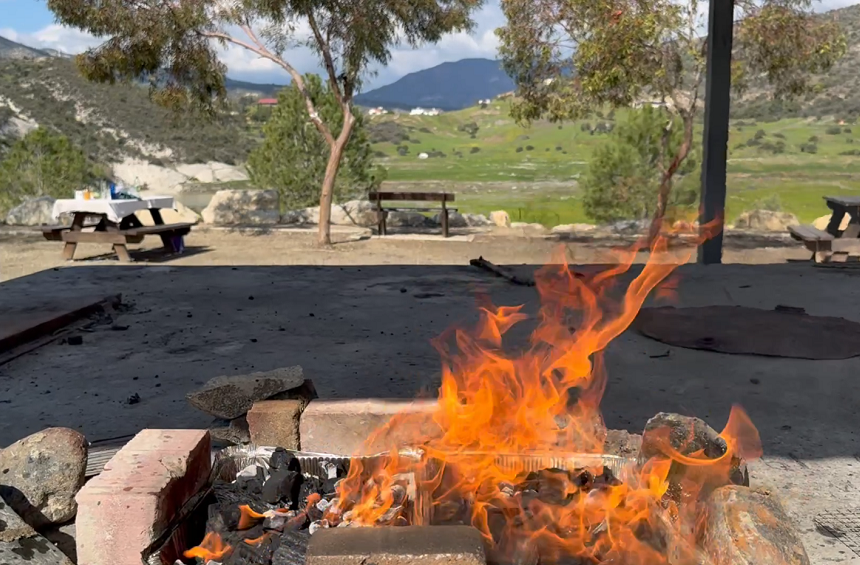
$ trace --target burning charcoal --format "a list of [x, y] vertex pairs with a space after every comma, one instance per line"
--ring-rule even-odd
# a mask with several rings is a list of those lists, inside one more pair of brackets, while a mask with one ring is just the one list
[[336, 478], [329, 478], [324, 480], [320, 491], [324, 496], [330, 496], [336, 494], [336, 484], [341, 481]]
[[407, 495], [407, 490], [405, 486], [401, 484], [395, 484], [391, 486], [391, 491], [392, 501], [393, 505], [402, 505], [406, 501]]
[[273, 555], [280, 545], [281, 540], [279, 535], [268, 531], [257, 538], [249, 538], [237, 543], [229, 556], [223, 561], [223, 565], [269, 565], [272, 561]]
[[393, 521], [403, 513], [404, 507], [402, 506], [393, 506], [377, 519], [377, 523], [383, 524], [387, 524]]
[[312, 535], [320, 528], [328, 528], [329, 524], [327, 520], [322, 519], [322, 520], [313, 521], [310, 525], [308, 529], [309, 533]]
[[273, 472], [262, 488], [262, 499], [268, 503], [274, 505], [282, 501], [291, 503], [296, 499], [301, 486], [301, 474], [285, 469], [279, 469]]
[[309, 497], [313, 494], [320, 494], [322, 490], [322, 481], [315, 477], [306, 477], [300, 488], [298, 500], [295, 501], [296, 509], [304, 505]]
[[595, 478], [593, 474], [587, 470], [582, 470], [580, 471], [576, 471], [572, 474], [571, 479], [574, 485], [583, 490], [589, 491], [594, 487]]
[[514, 495], [515, 491], [515, 486], [508, 483], [503, 482], [498, 484], [499, 493], [506, 497], [510, 497]]
[[252, 477], [237, 477], [236, 486], [242, 491], [250, 495], [260, 496], [262, 493], [262, 488], [265, 481], [265, 473], [263, 469], [257, 466], [256, 474]]
[[568, 503], [572, 498], [568, 493], [570, 484], [570, 478], [566, 472], [558, 469], [547, 469], [538, 472], [537, 485], [538, 497], [541, 501], [555, 505]]
[[270, 458], [269, 465], [272, 470], [280, 469], [288, 469], [288, 470], [300, 473], [301, 471], [299, 460], [294, 455], [283, 448], [275, 448], [275, 450]]

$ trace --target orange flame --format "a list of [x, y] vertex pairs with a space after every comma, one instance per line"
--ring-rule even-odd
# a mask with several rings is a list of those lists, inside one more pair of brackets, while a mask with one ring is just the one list
[[[422, 488], [432, 492], [432, 503], [437, 513], [455, 515], [460, 501], [468, 502], [466, 520], [482, 532], [491, 548], [508, 554], [540, 548], [541, 561], [573, 556], [609, 563], [658, 564], [693, 555], [695, 509], [665, 498], [674, 463], [690, 466], [683, 475], [685, 496], [695, 497], [701, 489], [728, 483], [733, 461], [740, 457], [750, 460], [760, 454], [759, 436], [743, 411], [736, 407], [722, 435], [729, 449], [723, 457], [707, 460], [701, 452], [686, 456], [670, 448], [665, 457], [651, 459], [624, 476], [623, 482], [584, 492], [562, 475], [559, 485], [565, 496], [564, 502], [529, 501], [502, 488], [522, 481], [523, 463], [499, 463], [499, 454], [567, 457], [573, 453], [602, 453], [606, 433], [599, 408], [605, 385], [602, 353], [609, 343], [629, 327], [651, 292], [679, 265], [689, 261], [693, 246], [722, 227], [720, 220], [702, 227], [698, 235], [684, 239], [685, 234], [663, 234], [652, 243], [648, 262], [619, 298], [611, 295], [617, 278], [629, 269], [644, 242], [620, 253], [616, 265], [590, 276], [574, 274], [563, 259], [540, 270], [535, 281], [542, 303], [528, 347], [511, 354], [503, 349], [504, 336], [512, 327], [529, 319], [520, 307], [481, 307], [481, 322], [475, 331], [453, 330], [442, 335], [434, 344], [443, 357], [442, 381], [433, 418], [438, 434], [415, 435], [413, 445], [422, 447], [427, 458], [421, 464], [399, 455], [395, 445], [382, 467], [369, 469], [353, 461], [347, 478], [339, 486], [339, 498], [352, 503], [352, 521], [373, 526], [396, 504], [390, 491], [396, 477], [411, 472], [423, 480]], [[386, 425], [426, 431], [416, 420], [427, 416], [414, 414], [395, 417]], [[368, 444], [386, 436], [383, 428]]]
[[183, 555], [187, 558], [199, 558], [205, 563], [208, 561], [219, 561], [230, 553], [232, 549], [230, 545], [225, 544], [217, 533], [209, 532], [205, 536], [200, 545], [185, 551]]
[[263, 514], [258, 513], [252, 509], [247, 505], [242, 505], [239, 507], [240, 513], [238, 524], [238, 530], [245, 530], [249, 529], [267, 517]]

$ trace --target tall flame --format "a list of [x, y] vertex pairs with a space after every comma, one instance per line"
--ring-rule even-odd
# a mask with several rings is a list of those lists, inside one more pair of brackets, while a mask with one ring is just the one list
[[[605, 432], [599, 406], [606, 385], [602, 354], [608, 344], [630, 326], [651, 291], [660, 286], [678, 265], [689, 261], [693, 245], [669, 245], [678, 238], [659, 236], [652, 244], [648, 262], [620, 297], [611, 298], [618, 276], [628, 271], [642, 245], [620, 253], [615, 266], [586, 277], [573, 272], [562, 257], [538, 272], [535, 282], [542, 302], [528, 345], [519, 352], [503, 349], [505, 333], [528, 319], [522, 307], [495, 307], [486, 302], [480, 307], [481, 320], [474, 332], [458, 329], [447, 332], [434, 342], [444, 361], [437, 407], [432, 417], [437, 433], [414, 437], [413, 445], [421, 446], [428, 458], [419, 470], [413, 460], [397, 456], [395, 445], [384, 468], [367, 469], [354, 460], [347, 478], [339, 486], [339, 497], [354, 502], [352, 520], [373, 525], [395, 504], [389, 491], [397, 475], [418, 471], [437, 511], [457, 507], [457, 501], [468, 501], [467, 521], [482, 532], [490, 546], [508, 555], [539, 547], [542, 561], [571, 555], [606, 563], [657, 564], [682, 562], [694, 554], [694, 510], [665, 497], [673, 461], [693, 469], [683, 475], [685, 495], [695, 497], [698, 490], [728, 483], [732, 461], [759, 454], [758, 435], [747, 416], [736, 407], [722, 436], [729, 448], [724, 457], [709, 460], [701, 453], [683, 455], [668, 446], [665, 457], [652, 459], [611, 487], [577, 495], [577, 485], [563, 484], [566, 500], [554, 503], [514, 496], [503, 487], [521, 481], [522, 465], [499, 464], [499, 454], [565, 455], [603, 452]], [[398, 415], [385, 426], [427, 431], [417, 420], [427, 415]], [[710, 237], [721, 225], [716, 222], [700, 231], [701, 238]], [[675, 282], [670, 280], [662, 295], [670, 294]], [[385, 428], [368, 441], [377, 444]], [[500, 519], [505, 536], [498, 536]]]

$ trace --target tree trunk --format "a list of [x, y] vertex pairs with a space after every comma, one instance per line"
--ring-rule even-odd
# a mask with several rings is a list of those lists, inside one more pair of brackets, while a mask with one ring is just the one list
[[673, 178], [680, 166], [689, 154], [692, 142], [693, 134], [693, 121], [692, 116], [684, 116], [684, 137], [677, 153], [671, 163], [662, 176], [661, 182], [658, 193], [658, 200], [656, 209], [649, 232], [648, 239], [649, 246], [653, 243], [659, 235], [661, 231], [671, 191]]
[[333, 201], [333, 194], [336, 178], [346, 145], [349, 139], [355, 120], [349, 109], [344, 109], [344, 123], [340, 133], [330, 148], [330, 153], [325, 172], [321, 190], [318, 231], [318, 244], [322, 246], [331, 245], [330, 229], [331, 209]]

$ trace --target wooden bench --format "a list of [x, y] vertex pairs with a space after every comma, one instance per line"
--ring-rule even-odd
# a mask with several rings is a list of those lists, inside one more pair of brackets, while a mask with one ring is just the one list
[[[40, 228], [46, 240], [64, 242], [63, 257], [67, 260], [72, 260], [78, 243], [95, 243], [110, 244], [120, 261], [127, 262], [131, 261], [126, 244], [141, 243], [146, 235], [159, 235], [166, 251], [171, 252], [180, 251], [175, 244], [176, 238], [187, 235], [191, 230], [193, 223], [164, 224], [159, 210], [152, 209], [151, 212], [155, 225], [144, 227], [134, 214], [123, 219], [119, 224], [110, 221], [103, 216], [97, 224], [84, 224], [84, 218], [97, 215], [84, 213], [75, 213], [72, 226], [44, 226]], [[93, 228], [92, 231], [84, 231], [84, 228]]]
[[[449, 237], [449, 212], [456, 212], [458, 208], [449, 208], [446, 203], [455, 201], [455, 195], [451, 193], [425, 192], [371, 192], [369, 196], [370, 201], [376, 203], [379, 235], [387, 235], [387, 227], [386, 222], [388, 213], [393, 211], [398, 212], [440, 212], [443, 235], [445, 238]], [[400, 208], [383, 206], [384, 201], [415, 202], [440, 202], [442, 207], [406, 207]]]
[[789, 231], [793, 239], [803, 242], [807, 249], [813, 252], [812, 258], [817, 263], [828, 262], [833, 254], [832, 244], [836, 238], [828, 232], [818, 229], [810, 225], [800, 225], [796, 226], [789, 226]]

